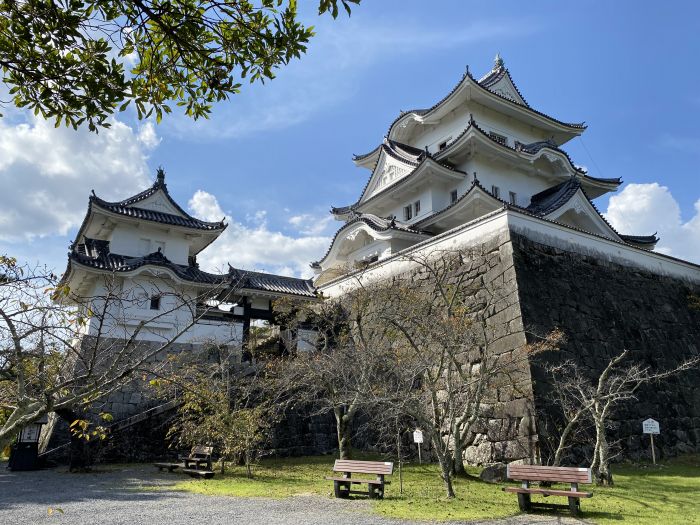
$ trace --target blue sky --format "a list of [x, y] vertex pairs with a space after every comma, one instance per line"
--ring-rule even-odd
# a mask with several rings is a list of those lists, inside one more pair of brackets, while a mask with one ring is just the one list
[[193, 122], [180, 115], [169, 116], [162, 124], [137, 123], [130, 114], [121, 114], [115, 130], [92, 137], [85, 131], [60, 130], [15, 111], [0, 122], [0, 182], [7, 190], [0, 198], [0, 251], [47, 263], [62, 272], [67, 246], [82, 218], [91, 187], [105, 198], [120, 199], [148, 184], [159, 164], [165, 167], [169, 189], [177, 200], [199, 214], [219, 218], [225, 213], [233, 227], [203, 257], [211, 269], [230, 261], [238, 266], [301, 275], [308, 261], [322, 255], [338, 224], [328, 220], [328, 207], [354, 203], [369, 174], [351, 163], [352, 154], [368, 152], [378, 144], [400, 110], [429, 106], [449, 92], [468, 66], [477, 77], [489, 70], [498, 51], [530, 106], [565, 121], [587, 121], [588, 131], [564, 147], [576, 162], [597, 177], [623, 177], [625, 184], [617, 197], [597, 199], [596, 204], [623, 233], [649, 234], [659, 230], [661, 251], [700, 262], [700, 136], [699, 5], [694, 2], [548, 2], [498, 2], [390, 0], [364, 1], [349, 18], [317, 18], [310, 0], [303, 18], [318, 29], [307, 55], [280, 71], [274, 82], [244, 86], [243, 93], [216, 107], [211, 120]]

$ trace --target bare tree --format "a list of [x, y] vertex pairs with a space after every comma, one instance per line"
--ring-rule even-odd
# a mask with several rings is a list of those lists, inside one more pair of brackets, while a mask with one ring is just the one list
[[[211, 309], [206, 305], [210, 298], [226, 293], [235, 283], [224, 282], [203, 292], [182, 289], [162, 279], [154, 278], [149, 293], [155, 292], [160, 310], [150, 310], [142, 304], [153, 296], [137, 286], [127, 289], [116, 275], [108, 274], [100, 278], [101, 291], [90, 297], [78, 297], [51, 272], [42, 268], [19, 265], [15, 259], [4, 256], [0, 258], [0, 406], [7, 415], [0, 428], [0, 449], [10, 442], [22, 427], [53, 411], [68, 413], [86, 406], [116, 390], [136, 376], [156, 371], [164, 363], [155, 358], [164, 354]], [[170, 327], [166, 335], [150, 326], [165, 323]], [[143, 313], [134, 325], [132, 316], [135, 309]], [[145, 334], [150, 334], [150, 344], [143, 344]]]
[[609, 467], [610, 453], [608, 430], [610, 419], [617, 407], [627, 402], [637, 399], [638, 390], [642, 385], [662, 380], [687, 370], [697, 367], [700, 362], [700, 356], [693, 356], [683, 361], [672, 369], [656, 371], [637, 362], [628, 362], [631, 354], [626, 348], [619, 354], [611, 358], [600, 374], [596, 377], [586, 372], [580, 364], [570, 360], [563, 363], [546, 367], [557, 402], [561, 408], [566, 421], [559, 438], [552, 465], [559, 465], [571, 441], [574, 432], [582, 422], [588, 419], [592, 421], [595, 431], [595, 438], [591, 466], [597, 485], [613, 485], [613, 477]]
[[[350, 291], [338, 299], [328, 299], [320, 303], [277, 302], [276, 311], [288, 311], [286, 315], [279, 314], [283, 324], [293, 333], [297, 334], [293, 347], [306, 348], [279, 362], [276, 368], [279, 387], [294, 399], [296, 405], [311, 409], [311, 415], [333, 413], [336, 423], [339, 455], [342, 460], [351, 457], [351, 439], [353, 422], [360, 409], [376, 405], [381, 397], [380, 391], [392, 367], [393, 363], [386, 340], [387, 328], [378, 318], [374, 295], [379, 289], [374, 286]], [[302, 335], [301, 326], [314, 326], [311, 338]]]
[[454, 497], [452, 474], [464, 472], [463, 459], [464, 445], [476, 422], [499, 402], [496, 393], [505, 387], [513, 394], [525, 385], [527, 360], [531, 354], [555, 346], [561, 336], [560, 332], [553, 333], [540, 343], [500, 352], [493, 343], [497, 338], [491, 332], [488, 316], [493, 314], [495, 304], [502, 304], [504, 298], [480, 278], [472, 276], [469, 262], [471, 254], [458, 250], [445, 250], [405, 257], [414, 271], [395, 278], [381, 296], [375, 294], [383, 306], [381, 312], [383, 321], [392, 328], [391, 337], [404, 378], [400, 383], [404, 385], [414, 383], [414, 387], [403, 391], [408, 398], [401, 401], [402, 408], [423, 430], [430, 442], [432, 452], [438, 460], [447, 496]]

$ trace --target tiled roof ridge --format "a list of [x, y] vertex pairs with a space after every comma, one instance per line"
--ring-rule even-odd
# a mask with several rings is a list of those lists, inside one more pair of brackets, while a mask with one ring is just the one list
[[[546, 215], [554, 211], [559, 208], [571, 199], [581, 186], [580, 182], [576, 178], [572, 178], [550, 187], [532, 196], [530, 200], [530, 205], [525, 208], [529, 212], [536, 215]], [[537, 203], [554, 194], [559, 193], [551, 203], [544, 205]]]
[[111, 202], [100, 198], [93, 194], [90, 197], [90, 204], [94, 204], [99, 207], [118, 214], [148, 220], [198, 229], [214, 231], [220, 230], [223, 231], [227, 226], [223, 219], [217, 222], [210, 222], [202, 220], [185, 213], [184, 217], [165, 212], [158, 211], [131, 205], [125, 205], [120, 202]]
[[[558, 206], [548, 208], [545, 214], [536, 213], [526, 207], [521, 206], [507, 202], [496, 196], [490, 191], [483, 186], [475, 175], [469, 190], [466, 192], [454, 202], [441, 210], [419, 221], [414, 224], [418, 225], [443, 213], [455, 206], [464, 199], [477, 187], [501, 204], [504, 208], [517, 210], [532, 216], [550, 221], [559, 224], [563, 224], [548, 218], [543, 215], [550, 214], [570, 200], [576, 192], [571, 193], [566, 200], [557, 200]], [[576, 190], [580, 189], [584, 196], [596, 212], [605, 223], [618, 237], [622, 238], [622, 236], [607, 220], [601, 213], [592, 201], [578, 180], [572, 178], [539, 193], [540, 194], [547, 191], [565, 184], [571, 184], [575, 186]], [[596, 235], [597, 234], [571, 226], [570, 227], [576, 230]]]
[[[575, 129], [586, 129], [585, 122], [577, 123], [570, 123], [559, 120], [543, 112], [537, 110], [533, 108], [526, 103], [525, 105], [496, 93], [490, 90], [473, 77], [468, 68], [457, 83], [449, 93], [432, 106], [426, 109], [412, 110], [400, 113], [398, 117], [390, 124], [386, 137], [390, 137], [392, 130], [399, 120], [411, 113], [422, 116], [434, 110], [453, 95], [467, 78], [475, 83], [478, 87], [499, 98], [526, 110], [534, 113], [551, 121], [563, 126]], [[525, 100], [511, 77], [511, 81], [523, 100]]]
[[[436, 153], [436, 157], [444, 157], [447, 152], [464, 136], [473, 128], [480, 132], [487, 139], [501, 147], [512, 151], [519, 152], [523, 151], [529, 154], [535, 154], [543, 149], [549, 149], [564, 155], [572, 169], [585, 178], [595, 181], [614, 184], [622, 184], [621, 178], [600, 178], [591, 176], [584, 170], [576, 166], [567, 152], [550, 140], [537, 141], [529, 144], [525, 144], [515, 140], [515, 146], [511, 146], [498, 141], [492, 137], [482, 128], [478, 124], [470, 113], [470, 119], [466, 128], [450, 142], [449, 142], [445, 148]], [[533, 146], [538, 145], [530, 150], [526, 149], [529, 146]]]
[[477, 82], [482, 86], [488, 89], [495, 84], [505, 76], [507, 76], [510, 82], [520, 98], [524, 103], [526, 107], [530, 108], [530, 106], [514, 81], [509, 71], [505, 66], [501, 65], [494, 68]]
[[[436, 238], [453, 233], [455, 230], [459, 230], [479, 223], [504, 210], [511, 209], [522, 212], [539, 220], [578, 232], [586, 234], [607, 241], [623, 245], [639, 250], [649, 251], [645, 249], [626, 242], [613, 239], [566, 224], [550, 219], [543, 217], [534, 216], [519, 206], [504, 203], [503, 209], [499, 210], [495, 210], [461, 225], [436, 235]], [[362, 272], [366, 272], [373, 267], [379, 264], [385, 264], [400, 257], [406, 252], [424, 246], [434, 239], [427, 239], [414, 245], [408, 247], [386, 258], [369, 263], [366, 267], [335, 277], [322, 285], [327, 287], [352, 275]], [[700, 268], [700, 264], [695, 263], [669, 255], [657, 252], [653, 252], [658, 256], [692, 266], [696, 268]]]
[[154, 266], [171, 270], [178, 277], [189, 282], [208, 284], [234, 284], [239, 288], [244, 288], [314, 297], [316, 293], [311, 280], [240, 269], [231, 267], [227, 274], [217, 274], [204, 271], [193, 265], [183, 265], [172, 262], [160, 251], [151, 253], [140, 257], [134, 257], [113, 253], [101, 254], [97, 257], [92, 257], [73, 250], [69, 254], [69, 264], [62, 280], [68, 275], [72, 261], [82, 265], [97, 269], [120, 273], [130, 272], [145, 266]]
[[431, 233], [406, 224], [393, 218], [382, 218], [370, 213], [365, 213], [353, 212], [354, 216], [337, 230], [333, 237], [325, 254], [319, 259], [309, 264], [313, 268], [319, 268], [321, 263], [329, 254], [336, 240], [341, 232], [352, 225], [362, 222], [374, 230], [380, 232], [391, 230], [401, 231], [409, 233], [428, 235], [432, 235]]
[[[200, 229], [223, 230], [226, 226], [224, 219], [217, 222], [210, 222], [202, 220], [192, 216], [187, 212], [173, 199], [168, 190], [165, 181], [165, 172], [161, 166], [157, 171], [156, 179], [152, 186], [141, 192], [126, 199], [119, 201], [107, 201], [97, 196], [93, 190], [90, 198], [90, 202], [94, 202], [103, 207], [119, 209], [120, 208], [135, 208], [146, 211], [154, 211], [145, 209], [133, 205], [145, 200], [153, 195], [160, 190], [172, 206], [186, 219], [196, 224], [201, 225]], [[153, 212], [173, 217], [178, 217], [169, 213], [161, 212]]]
[[622, 239], [629, 244], [629, 243], [644, 244], [648, 244], [652, 245], [657, 243], [661, 239], [657, 235], [658, 231], [651, 235], [630, 235], [618, 234]]

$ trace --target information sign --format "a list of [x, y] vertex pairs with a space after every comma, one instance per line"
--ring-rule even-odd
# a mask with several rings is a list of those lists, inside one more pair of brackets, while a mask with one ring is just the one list
[[659, 422], [650, 418], [642, 422], [643, 428], [643, 433], [648, 434], [660, 434], [660, 429]]

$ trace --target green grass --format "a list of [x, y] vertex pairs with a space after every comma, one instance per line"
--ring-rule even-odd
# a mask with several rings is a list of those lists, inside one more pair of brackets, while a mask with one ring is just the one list
[[[594, 494], [593, 498], [582, 500], [582, 517], [595, 523], [672, 524], [700, 524], [700, 456], [687, 456], [655, 466], [645, 465], [615, 465], [613, 471], [616, 485], [611, 488], [589, 487]], [[487, 484], [475, 478], [460, 478], [455, 481], [456, 499], [447, 499], [435, 465], [411, 465], [404, 466], [403, 496], [399, 492], [399, 478], [396, 470], [384, 500], [371, 503], [375, 512], [389, 517], [432, 520], [472, 520], [505, 517], [518, 513], [516, 495], [502, 493], [500, 485]], [[225, 476], [218, 475], [212, 480], [184, 480], [176, 484], [175, 489], [211, 495], [279, 498], [302, 494], [313, 494], [331, 497], [332, 484], [322, 478], [331, 474], [332, 457], [314, 457], [264, 460], [255, 470], [254, 480], [247, 479], [242, 467], [231, 467]], [[568, 510], [548, 509], [537, 513], [568, 516]], [[566, 504], [565, 498], [548, 498], [548, 502]], [[476, 476], [479, 469], [470, 469], [470, 475]], [[543, 499], [533, 496], [535, 502]]]

